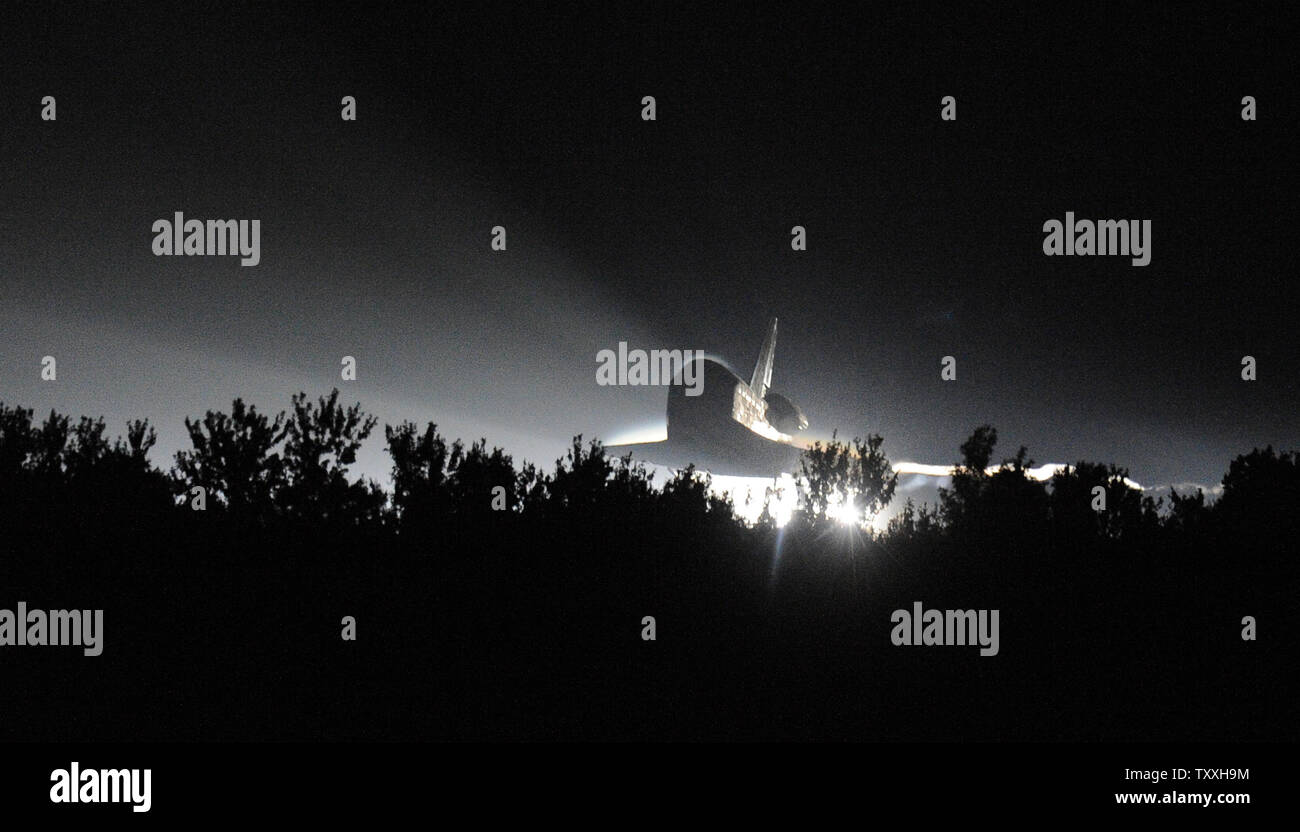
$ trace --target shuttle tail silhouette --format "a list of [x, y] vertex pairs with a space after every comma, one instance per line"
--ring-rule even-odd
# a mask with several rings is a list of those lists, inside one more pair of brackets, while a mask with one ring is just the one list
[[778, 322], [778, 318], [774, 317], [770, 320], [768, 331], [760, 351], [758, 359], [753, 372], [750, 387], [758, 399], [762, 399], [766, 396], [771, 383]]

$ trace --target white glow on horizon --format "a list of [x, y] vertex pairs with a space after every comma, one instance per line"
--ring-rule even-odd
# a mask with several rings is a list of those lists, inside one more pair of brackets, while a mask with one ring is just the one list
[[[908, 462], [903, 461], [893, 464], [893, 472], [901, 474], [912, 474], [935, 477], [950, 477], [957, 470], [957, 466], [946, 466]], [[1038, 481], [1048, 481], [1054, 474], [1073, 466], [1057, 463], [1049, 463], [1033, 468], [1026, 469], [1025, 474], [1028, 478]], [[1130, 488], [1141, 491], [1146, 490], [1142, 485], [1125, 476], [1122, 481]], [[999, 465], [986, 468], [985, 473], [991, 475], [1009, 466]]]
[[[776, 478], [712, 475], [712, 494], [730, 498], [737, 518], [751, 525], [759, 521], [766, 501], [774, 526], [784, 529], [799, 506], [799, 489], [795, 478], [789, 474], [783, 474]], [[887, 530], [889, 514], [883, 510], [867, 518], [855, 510], [852, 504], [832, 495], [828, 510], [830, 517], [840, 525], [882, 533]], [[619, 445], [659, 442], [667, 439], [666, 424], [662, 424], [632, 428], [604, 443], [616, 456]], [[958, 467], [901, 461], [892, 465], [893, 471], [900, 475], [940, 478], [952, 476]], [[1056, 473], [1073, 466], [1057, 463], [1049, 463], [1025, 470], [1026, 477], [1036, 481], [1048, 481]], [[650, 463], [648, 468], [662, 472], [662, 481], [675, 475], [675, 469]], [[1125, 485], [1139, 491], [1147, 490], [1141, 485], [1127, 477], [1123, 479]], [[987, 468], [986, 473], [991, 475], [1008, 466], [998, 465]], [[915, 486], [901, 487], [903, 491], [914, 490]]]
[[668, 437], [667, 424], [631, 428], [609, 439], [603, 443], [607, 447], [617, 447], [623, 445], [649, 443], [666, 441]]

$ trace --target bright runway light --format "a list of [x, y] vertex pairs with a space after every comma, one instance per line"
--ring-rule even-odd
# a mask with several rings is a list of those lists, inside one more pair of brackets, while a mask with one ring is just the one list
[[840, 504], [830, 508], [829, 510], [831, 514], [839, 523], [849, 526], [856, 526], [860, 524], [860, 518], [859, 513], [854, 505], [852, 500], [844, 500]]
[[[732, 500], [737, 516], [749, 523], [756, 523], [762, 514], [765, 499], [769, 500], [768, 509], [775, 525], [780, 528], [788, 524], [798, 504], [797, 488], [794, 479], [788, 475], [783, 475], [778, 479], [745, 477], [714, 476], [712, 480], [714, 493], [723, 496], [729, 496]], [[767, 497], [769, 488], [773, 492]]]
[[792, 518], [796, 501], [793, 495], [791, 494], [778, 501], [774, 499], [775, 507], [772, 511], [773, 519], [777, 528], [783, 528], [789, 523]]

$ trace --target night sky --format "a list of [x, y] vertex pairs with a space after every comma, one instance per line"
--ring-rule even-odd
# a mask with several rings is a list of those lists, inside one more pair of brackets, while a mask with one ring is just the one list
[[[746, 8], [695, 19], [644, 7], [571, 11], [357, 5], [344, 12], [264, 4], [155, 11], [44, 5], [0, 11], [0, 401], [107, 418], [115, 434], [127, 418], [149, 417], [161, 434], [152, 459], [165, 468], [185, 441], [182, 420], [241, 397], [274, 412], [300, 389], [315, 397], [335, 387], [381, 419], [357, 470], [385, 479], [382, 423], [435, 421], [448, 436], [481, 437], [548, 468], [574, 433], [608, 438], [663, 421], [663, 389], [597, 386], [595, 353], [625, 340], [637, 348], [705, 349], [750, 372], [769, 316], [781, 318], [773, 386], [804, 408], [814, 435], [882, 433], [890, 459], [950, 464], [975, 425], [996, 425], [1001, 459], [1025, 444], [1036, 462], [1115, 461], [1145, 485], [1218, 482], [1232, 457], [1258, 446], [1300, 447], [1296, 265], [1296, 30], [1280, 21], [1088, 4], [1067, 15], [1032, 6], [990, 19], [971, 12], [790, 7], [765, 18]], [[234, 257], [154, 257], [151, 224], [179, 210], [189, 218], [260, 219], [261, 265], [244, 269]], [[1042, 224], [1069, 211], [1081, 218], [1152, 220], [1151, 265], [1135, 269], [1125, 257], [1044, 257]], [[40, 381], [40, 358], [58, 358], [58, 382]], [[357, 357], [358, 381], [339, 380], [341, 356]], [[1258, 382], [1241, 381], [1241, 356], [1258, 359]], [[958, 121], [940, 121], [942, 96], [957, 97]], [[791, 226], [807, 227], [808, 251], [791, 251]], [[957, 357], [958, 380], [939, 380], [943, 355]], [[489, 249], [494, 225], [507, 227], [508, 251]], [[356, 96], [358, 120], [340, 120], [342, 96]], [[43, 95], [57, 98], [57, 122], [40, 120]], [[1257, 98], [1258, 121], [1240, 119], [1243, 95]], [[657, 97], [657, 121], [640, 119], [643, 95]]]

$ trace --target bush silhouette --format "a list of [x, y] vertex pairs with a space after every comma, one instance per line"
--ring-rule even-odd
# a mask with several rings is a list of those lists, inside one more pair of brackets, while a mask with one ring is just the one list
[[[1256, 449], [1231, 461], [1217, 501], [1199, 492], [1158, 500], [1126, 485], [1122, 466], [1081, 460], [1040, 483], [1024, 447], [993, 470], [998, 432], [981, 425], [960, 445], [961, 462], [936, 506], [907, 501], [881, 534], [863, 535], [830, 522], [833, 507], [851, 498], [861, 519], [889, 508], [898, 483], [878, 436], [814, 445], [800, 465], [801, 506], [790, 523], [779, 527], [769, 498], [757, 524], [743, 521], [705, 473], [687, 466], [659, 485], [647, 467], [578, 435], [548, 471], [479, 440], [468, 446], [410, 422], [383, 427], [392, 472], [390, 492], [349, 472], [378, 421], [334, 392], [314, 400], [294, 395], [289, 413], [265, 414], [242, 401], [184, 422], [190, 442], [165, 473], [149, 461], [157, 436], [146, 421], [131, 421], [114, 441], [103, 421], [0, 405], [0, 581], [28, 601], [108, 609], [112, 658], [93, 687], [81, 683], [75, 669], [18, 653], [28, 683], [0, 690], [0, 708], [29, 717], [1, 728], [7, 738], [261, 739], [539, 739], [1046, 739], [1294, 739], [1297, 724], [1280, 718], [1290, 657], [1267, 642], [1244, 646], [1233, 629], [1245, 614], [1276, 622], [1290, 610], [1299, 480], [1296, 454]], [[897, 649], [889, 640], [889, 613], [919, 601], [933, 607], [1003, 609], [1006, 647], [995, 660], [971, 652]], [[343, 614], [358, 617], [363, 640], [343, 647], [335, 626]], [[63, 715], [92, 706], [102, 718], [70, 727]], [[186, 497], [195, 485], [207, 489], [207, 512], [192, 511]], [[659, 620], [658, 642], [639, 640], [645, 615]], [[1095, 486], [1106, 489], [1106, 508], [1093, 509]]]

